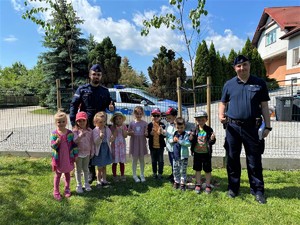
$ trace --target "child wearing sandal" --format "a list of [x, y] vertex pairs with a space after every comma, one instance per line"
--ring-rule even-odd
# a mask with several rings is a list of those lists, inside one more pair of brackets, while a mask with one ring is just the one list
[[204, 191], [210, 195], [212, 189], [211, 184], [211, 177], [212, 165], [211, 161], [212, 155], [212, 145], [215, 144], [216, 140], [213, 130], [210, 126], [206, 125], [207, 120], [208, 116], [205, 111], [198, 111], [194, 117], [197, 123], [196, 127], [191, 133], [189, 139], [191, 142], [191, 152], [193, 156], [194, 161], [193, 162], [193, 168], [196, 172], [196, 184], [195, 191], [198, 195], [200, 193], [202, 185], [201, 182], [201, 170], [203, 169], [205, 173], [206, 182], [206, 186]]
[[[124, 122], [126, 120], [126, 116], [124, 116], [122, 112], [116, 111], [113, 115], [110, 121], [112, 122], [111, 131], [114, 137], [114, 141], [111, 144], [112, 156], [113, 160], [112, 169], [113, 177], [115, 182], [120, 181], [118, 180], [125, 181], [126, 181], [125, 173], [126, 151], [126, 142], [125, 138], [127, 137], [127, 128]], [[120, 180], [117, 175], [117, 166], [119, 162], [120, 170]]]
[[94, 151], [94, 146], [93, 139], [92, 130], [89, 126], [88, 121], [88, 117], [87, 113], [83, 112], [77, 112], [75, 121], [76, 123], [73, 129], [74, 137], [74, 142], [77, 144], [78, 148], [78, 157], [76, 158], [75, 165], [76, 163], [75, 172], [75, 176], [77, 185], [76, 188], [76, 192], [80, 194], [81, 193], [83, 193], [83, 188], [81, 179], [82, 173], [83, 171], [84, 183], [84, 187], [85, 191], [91, 191], [91, 188], [89, 182], [89, 169], [88, 167], [91, 156]]
[[59, 201], [61, 200], [60, 187], [60, 180], [63, 172], [64, 174], [64, 178], [65, 184], [64, 191], [64, 195], [67, 199], [71, 196], [70, 185], [70, 180], [71, 178], [70, 173], [74, 168], [74, 163], [78, 153], [78, 149], [74, 141], [73, 142], [74, 135], [72, 131], [66, 128], [67, 124], [67, 115], [63, 112], [57, 112], [54, 116], [56, 126], [56, 130], [52, 132], [51, 137], [52, 161], [52, 169], [55, 173], [54, 178], [54, 188], [53, 195], [55, 200]]
[[190, 145], [189, 136], [188, 132], [185, 131], [185, 120], [181, 117], [177, 117], [175, 120], [175, 126], [176, 130], [173, 137], [173, 143], [174, 141], [173, 148], [173, 164], [174, 178], [174, 182], [173, 187], [177, 190], [180, 186], [180, 190], [185, 191], [186, 189], [187, 170], [189, 154], [189, 149]]
[[105, 112], [101, 110], [101, 112], [96, 113], [93, 120], [95, 128], [93, 130], [93, 138], [95, 146], [95, 150], [94, 155], [91, 161], [91, 165], [97, 166], [97, 187], [100, 187], [109, 185], [109, 182], [107, 181], [106, 166], [112, 163], [111, 144], [111, 143], [114, 139], [110, 129], [106, 126], [107, 117]]

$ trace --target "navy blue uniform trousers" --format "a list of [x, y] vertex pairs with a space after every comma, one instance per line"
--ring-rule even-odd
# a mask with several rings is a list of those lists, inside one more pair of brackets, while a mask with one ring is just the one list
[[226, 131], [225, 145], [224, 146], [226, 150], [227, 163], [228, 185], [228, 189], [236, 193], [239, 193], [240, 183], [241, 169], [240, 156], [242, 147], [242, 143], [245, 150], [248, 175], [250, 186], [250, 190], [251, 194], [264, 193], [264, 184], [262, 170], [262, 161], [261, 151], [259, 146], [258, 129], [254, 124], [240, 125], [233, 123], [228, 123]]

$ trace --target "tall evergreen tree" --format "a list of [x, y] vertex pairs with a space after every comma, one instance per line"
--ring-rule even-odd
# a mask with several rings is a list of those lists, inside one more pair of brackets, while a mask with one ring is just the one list
[[115, 83], [116, 85], [121, 76], [120, 68], [121, 62], [121, 58], [117, 53], [116, 48], [109, 37], [105, 37], [101, 43], [97, 43], [94, 49], [90, 50], [88, 55], [90, 66], [91, 64], [95, 64], [97, 63], [102, 65], [105, 71], [101, 81], [104, 85], [108, 87], [112, 87]]
[[209, 53], [205, 40], [203, 40], [201, 44], [200, 43], [196, 52], [195, 67], [194, 65], [195, 78], [196, 84], [202, 84], [206, 83], [206, 77], [211, 75], [211, 65]]
[[[42, 61], [43, 69], [45, 76], [45, 82], [50, 83], [50, 88], [49, 93], [45, 102], [51, 108], [56, 108], [56, 79], [61, 79], [61, 87], [74, 89], [74, 85], [82, 83], [83, 78], [86, 73], [87, 65], [87, 59], [85, 47], [87, 41], [79, 36], [83, 33], [76, 27], [84, 21], [77, 17], [72, 5], [65, 0], [54, 1], [50, 0], [46, 0], [50, 5], [52, 19], [48, 21], [37, 20], [33, 15], [48, 10], [47, 8], [34, 8], [23, 15], [23, 18], [27, 19], [28, 18], [39, 25], [42, 25], [45, 30], [45, 34], [43, 44], [43, 46], [50, 50], [46, 52], [42, 53], [40, 58]], [[72, 93], [67, 96], [63, 96], [63, 101], [67, 103], [71, 101]]]
[[250, 37], [248, 37], [242, 50], [241, 54], [246, 56], [251, 62], [252, 60], [252, 52], [254, 48], [249, 38]]
[[222, 66], [220, 57], [219, 53], [217, 54], [215, 50], [215, 48], [213, 42], [211, 42], [209, 50], [209, 56], [210, 60], [211, 72], [210, 76], [212, 77], [212, 84], [215, 86], [221, 86], [222, 84]]
[[122, 60], [122, 62], [120, 68], [121, 74], [121, 78], [119, 79], [119, 83], [122, 84], [126, 85], [128, 87], [133, 87], [145, 89], [148, 85], [147, 84], [147, 78], [142, 74], [143, 73], [139, 74], [134, 70], [130, 64], [129, 59], [126, 57], [125, 56]]
[[175, 52], [171, 50], [167, 50], [164, 46], [161, 46], [160, 51], [156, 57], [152, 61], [153, 65], [150, 67], [148, 67], [148, 72], [150, 80], [151, 78], [152, 84], [150, 87], [150, 92], [157, 96], [162, 98], [177, 99], [176, 92], [172, 91], [165, 91], [169, 89], [176, 87], [177, 78], [178, 76], [183, 83], [186, 78], [186, 70], [184, 66], [182, 58], [175, 59]]
[[234, 50], [235, 49], [231, 49], [231, 50], [228, 56], [228, 61], [227, 59], [229, 67], [229, 69], [228, 67], [229, 71], [228, 77], [229, 79], [231, 78], [237, 75], [236, 74], [236, 73], [233, 66], [233, 63], [235, 59], [238, 55]]

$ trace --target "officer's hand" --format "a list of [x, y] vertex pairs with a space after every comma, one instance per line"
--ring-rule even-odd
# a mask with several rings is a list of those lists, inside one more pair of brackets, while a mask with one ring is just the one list
[[270, 132], [270, 130], [266, 129], [265, 129], [263, 133], [263, 136], [264, 138], [268, 136]]
[[226, 117], [221, 117], [223, 118], [219, 118], [220, 122], [223, 124], [224, 124], [228, 121], [226, 121]]
[[114, 108], [113, 101], [111, 101], [109, 107], [109, 111], [114, 111]]
[[215, 139], [215, 135], [216, 134], [212, 133], [211, 138], [211, 140], [214, 140]]

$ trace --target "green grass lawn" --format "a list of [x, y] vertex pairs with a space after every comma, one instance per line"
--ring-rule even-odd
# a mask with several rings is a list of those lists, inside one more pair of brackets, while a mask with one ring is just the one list
[[[254, 201], [254, 197], [250, 195], [246, 170], [242, 171], [241, 195], [234, 199], [229, 199], [226, 194], [227, 181], [225, 169], [213, 169], [213, 179], [216, 186], [210, 196], [202, 192], [199, 196], [193, 191], [182, 192], [178, 190], [174, 190], [168, 180], [158, 181], [151, 178], [151, 166], [146, 164], [146, 183], [134, 183], [131, 177], [131, 164], [127, 162], [125, 170], [127, 175], [127, 182], [112, 183], [112, 187], [97, 189], [93, 183], [91, 192], [78, 195], [75, 191], [75, 177], [71, 181], [72, 198], [64, 199], [60, 202], [55, 201], [52, 196], [53, 186], [53, 175], [50, 164], [50, 158], [26, 158], [6, 156], [0, 156], [0, 224], [22, 224], [26, 225], [47, 224], [156, 224], [253, 224], [300, 224], [300, 186], [299, 182], [300, 176], [300, 171], [264, 171], [267, 204], [261, 205]], [[107, 179], [111, 180], [111, 165], [107, 167], [109, 175]], [[170, 171], [170, 166], [165, 166], [166, 178]], [[190, 166], [187, 174], [192, 176], [193, 172]], [[61, 190], [63, 190], [63, 182], [61, 182]]]

